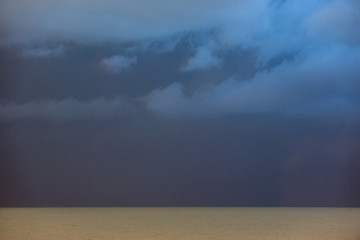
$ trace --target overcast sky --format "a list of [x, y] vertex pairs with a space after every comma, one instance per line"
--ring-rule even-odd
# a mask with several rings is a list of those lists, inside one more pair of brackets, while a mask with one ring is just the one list
[[0, 204], [4, 206], [52, 206], [88, 205], [121, 206], [142, 205], [163, 206], [200, 205], [213, 206], [360, 206], [360, 120], [360, 13], [360, 2], [356, 0], [204, 0], [172, 2], [164, 0], [86, 0], [0, 0], [0, 149], [1, 165], [0, 190], [5, 193], [0, 198]]

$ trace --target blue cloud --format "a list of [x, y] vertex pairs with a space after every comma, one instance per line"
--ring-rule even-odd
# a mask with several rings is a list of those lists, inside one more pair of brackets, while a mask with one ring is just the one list
[[64, 46], [59, 46], [55, 47], [39, 47], [26, 49], [22, 51], [22, 56], [27, 57], [57, 57], [65, 55], [66, 49]]
[[120, 72], [128, 68], [129, 68], [137, 62], [137, 57], [131, 57], [119, 55], [117, 55], [102, 60], [101, 63], [102, 66], [104, 66], [105, 70], [111, 73], [113, 73], [115, 74]]
[[87, 120], [117, 118], [133, 114], [136, 112], [132, 105], [127, 101], [120, 97], [112, 99], [99, 98], [88, 101], [81, 101], [72, 98], [60, 100], [51, 100], [33, 101], [25, 103], [16, 103], [12, 102], [5, 104], [0, 104], [0, 120], [16, 121], [19, 120], [37, 120], [60, 121]]

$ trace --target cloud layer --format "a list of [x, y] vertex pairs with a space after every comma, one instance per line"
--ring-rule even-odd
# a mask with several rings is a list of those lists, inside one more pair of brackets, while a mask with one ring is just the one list
[[[155, 48], [159, 55], [176, 52], [181, 60], [176, 73], [169, 73], [174, 69], [156, 68], [158, 72], [163, 71], [168, 75], [153, 74], [160, 77], [172, 76], [166, 81], [167, 85], [149, 92], [141, 99], [147, 110], [167, 116], [177, 116], [181, 115], [202, 116], [234, 113], [257, 112], [275, 112], [306, 115], [310, 114], [353, 114], [357, 115], [360, 108], [359, 94], [360, 32], [357, 25], [360, 20], [357, 11], [360, 7], [358, 0], [303, 0], [271, 1], [261, 0], [193, 1], [187, 0], [180, 3], [175, 3], [164, 0], [154, 0], [149, 7], [145, 0], [126, 1], [104, 0], [96, 0], [89, 2], [84, 0], [70, 1], [21, 0], [17, 1], [4, 0], [0, 3], [2, 43], [23, 44], [69, 41], [83, 44], [98, 43], [101, 47], [110, 42], [122, 43], [131, 41], [149, 46], [156, 40], [167, 44], [166, 51]], [[229, 74], [219, 75], [221, 79], [207, 81], [206, 70], [226, 71], [224, 53], [235, 52], [239, 48], [253, 50], [257, 62], [255, 75], [246, 79], [240, 78], [236, 72], [229, 79]], [[124, 53], [100, 60], [105, 70], [111, 73], [119, 73], [137, 62], [136, 54], [140, 54], [146, 48], [134, 47], [130, 57]], [[190, 40], [185, 44], [195, 55], [186, 55], [184, 43], [174, 38], [174, 34], [184, 32], [197, 34], [205, 31], [211, 32], [195, 44]], [[36, 57], [58, 56], [64, 52], [60, 47], [52, 49], [40, 47], [27, 49], [22, 55]], [[205, 84], [189, 91], [185, 88], [191, 84], [180, 80], [183, 73], [200, 78]], [[155, 65], [160, 58], [153, 55]], [[143, 81], [161, 81], [156, 79], [144, 79]], [[168, 60], [172, 60], [171, 56], [167, 54]], [[140, 74], [133, 78], [139, 79]]]
[[249, 0], [228, 0], [224, 1], [216, 0], [206, 1], [202, 0], [194, 1], [187, 0], [180, 3], [171, 3], [165, 0], [152, 0], [150, 7], [145, 0], [126, 1], [104, 0], [94, 0], [90, 2], [85, 0], [72, 1], [68, 0], [60, 1], [50, 0], [21, 0], [15, 1], [5, 0], [0, 2], [0, 30], [3, 42], [52, 41], [76, 41], [86, 43], [92, 42], [123, 41], [130, 41], [153, 38], [166, 38], [175, 33], [205, 29], [218, 29], [220, 33], [220, 39], [225, 43], [231, 45], [243, 44], [265, 48], [270, 47], [275, 51], [280, 51], [299, 45], [308, 31], [328, 37], [333, 37], [341, 41], [359, 42], [360, 33], [357, 27], [359, 16], [357, 12], [360, 3], [356, 0], [306, 0], [302, 1], [294, 0], [283, 1]]
[[194, 56], [189, 59], [186, 65], [182, 70], [184, 71], [205, 70], [211, 68], [213, 68], [219, 66], [222, 62], [222, 60], [218, 58], [213, 54], [209, 48], [204, 47], [200, 47], [196, 49], [196, 52]]
[[27, 49], [23, 50], [22, 55], [25, 57], [57, 57], [62, 56], [64, 55], [66, 51], [64, 46], [58, 46], [56, 47], [51, 48], [49, 47], [40, 47]]
[[360, 16], [358, 12], [360, 8], [360, 2], [356, 0], [335, 0], [331, 1], [322, 8], [308, 20], [308, 24], [312, 33], [316, 36], [318, 36], [323, 39], [329, 39], [353, 45], [357, 45], [360, 44], [360, 30], [358, 24], [360, 20]]
[[[344, 115], [359, 116], [360, 112], [359, 90], [360, 84], [360, 72], [358, 68], [360, 61], [359, 33], [356, 27], [358, 16], [355, 12], [359, 7], [359, 2], [351, 0], [339, 1], [297, 1], [289, 1], [277, 2], [273, 1], [270, 5], [264, 4], [260, 1], [253, 4], [255, 11], [249, 13], [250, 17], [241, 16], [230, 20], [234, 23], [239, 22], [240, 24], [224, 25], [219, 36], [222, 43], [230, 47], [237, 44], [257, 49], [258, 53], [257, 59], [259, 66], [263, 66], [273, 59], [282, 56], [290, 56], [282, 59], [282, 63], [269, 69], [259, 70], [255, 76], [246, 80], [240, 80], [235, 76], [209, 88], [198, 91], [189, 96], [181, 83], [172, 84], [165, 88], [154, 91], [145, 98], [148, 109], [166, 116], [202, 116], [235, 113], [262, 112], [275, 112], [295, 115], [310, 116], [339, 116]], [[248, 28], [241, 26], [244, 22], [248, 23]]]
[[118, 73], [130, 67], [137, 62], [137, 57], [131, 57], [119, 55], [117, 55], [109, 58], [103, 59], [101, 62], [102, 66], [104, 66], [106, 71], [110, 72], [111, 73]]
[[148, 109], [166, 116], [203, 116], [236, 113], [258, 113], [275, 112], [299, 115], [331, 116], [353, 114], [360, 117], [360, 71], [357, 66], [360, 62], [360, 48], [351, 48], [343, 46], [328, 46], [309, 53], [305, 52], [292, 61], [284, 63], [268, 71], [258, 72], [251, 80], [239, 81], [234, 77], [208, 89], [196, 92], [191, 96], [185, 95], [181, 83], [173, 84], [165, 88], [154, 91], [145, 99]]
[[156, 0], [149, 3], [144, 0], [126, 1], [106, 0], [94, 0], [90, 2], [85, 0], [72, 1], [68, 0], [60, 1], [50, 0], [25, 0], [13, 1], [5, 0], [0, 3], [1, 26], [3, 34], [11, 41], [19, 42], [33, 40], [56, 40], [60, 39], [72, 41], [86, 42], [123, 41], [145, 38], [155, 38], [167, 36], [174, 33], [207, 27], [212, 27], [219, 22], [234, 5], [239, 6], [252, 7], [249, 0], [236, 1], [232, 0], [222, 1], [218, 0], [204, 1], [192, 1], [188, 0], [177, 3], [161, 0]]
[[66, 99], [58, 101], [52, 100], [34, 101], [21, 104], [15, 103], [0, 104], [0, 119], [3, 120], [13, 121], [20, 120], [43, 120], [58, 121], [81, 120], [108, 119], [126, 116], [135, 112], [134, 108], [126, 101], [121, 98], [117, 98], [112, 100], [100, 99], [95, 99], [87, 102], [74, 99]]

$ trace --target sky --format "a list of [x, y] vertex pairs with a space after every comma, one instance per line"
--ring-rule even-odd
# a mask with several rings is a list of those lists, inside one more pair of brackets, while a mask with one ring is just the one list
[[359, 1], [355, 0], [188, 0], [177, 2], [162, 0], [76, 0], [0, 0], [0, 193], [0, 206], [353, 206], [360, 207], [360, 57]]

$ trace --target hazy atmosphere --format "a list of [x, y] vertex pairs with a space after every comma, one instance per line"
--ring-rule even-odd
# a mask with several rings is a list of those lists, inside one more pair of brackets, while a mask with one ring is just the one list
[[355, 0], [186, 0], [177, 2], [164, 0], [75, 0], [0, 0], [0, 207], [21, 206], [298, 206], [360, 207], [360, 2]]

